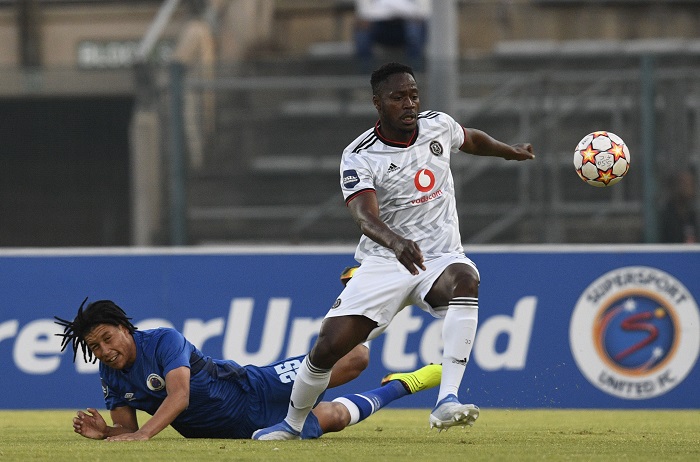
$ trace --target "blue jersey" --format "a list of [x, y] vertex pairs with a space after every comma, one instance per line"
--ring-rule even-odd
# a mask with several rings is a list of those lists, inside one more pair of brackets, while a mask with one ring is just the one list
[[[196, 438], [250, 438], [255, 430], [273, 425], [285, 418], [296, 372], [303, 357], [291, 358], [265, 366], [242, 366], [233, 361], [216, 360], [204, 355], [179, 332], [168, 327], [142, 331], [136, 330], [133, 335], [137, 352], [135, 363], [129, 369], [115, 370], [100, 362], [100, 373], [106, 406], [110, 410], [125, 406], [144, 411], [151, 415], [155, 413], [166, 397], [165, 378], [168, 372], [179, 367], [187, 367], [191, 370], [189, 406], [171, 424], [182, 436]], [[311, 412], [302, 432], [302, 438], [318, 438], [322, 433], [316, 418]]]

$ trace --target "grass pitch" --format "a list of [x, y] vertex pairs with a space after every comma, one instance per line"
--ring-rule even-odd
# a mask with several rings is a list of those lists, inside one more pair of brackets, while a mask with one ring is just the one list
[[[256, 442], [249, 440], [185, 439], [169, 428], [148, 442], [104, 442], [84, 439], [72, 431], [71, 421], [74, 411], [0, 411], [0, 460], [105, 461], [207, 460], [248, 461], [381, 461], [446, 462], [455, 460], [478, 461], [584, 460], [591, 461], [700, 461], [700, 410], [671, 411], [651, 410], [618, 411], [600, 410], [520, 410], [484, 409], [474, 427], [457, 427], [439, 434], [428, 429], [428, 410], [385, 409], [361, 423], [338, 433], [325, 435], [320, 440], [281, 442]], [[149, 416], [139, 415], [143, 423]]]

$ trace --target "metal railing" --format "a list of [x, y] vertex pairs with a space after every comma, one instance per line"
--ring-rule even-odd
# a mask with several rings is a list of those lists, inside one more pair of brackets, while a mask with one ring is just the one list
[[[469, 157], [459, 158], [452, 162], [465, 243], [514, 242], [637, 242], [645, 240], [649, 203], [655, 212], [663, 197], [661, 187], [656, 197], [644, 198], [650, 181], [659, 186], [669, 172], [697, 163], [700, 155], [700, 68], [694, 65], [668, 65], [662, 62], [651, 70], [655, 90], [645, 103], [642, 86], [644, 68], [629, 66], [614, 71], [606, 67], [572, 70], [565, 68], [526, 72], [504, 68], [491, 72], [461, 72], [455, 118], [465, 125], [481, 128], [506, 142], [532, 141], [537, 151], [537, 162], [523, 164]], [[319, 75], [297, 63], [289, 63], [290, 73], [285, 72], [285, 62], [277, 62], [272, 73], [259, 72], [267, 66], [236, 66], [234, 74], [220, 69], [215, 80], [184, 76], [183, 92], [214, 92], [217, 102], [217, 133], [209, 143], [204, 168], [187, 170], [186, 218], [190, 243], [218, 241], [354, 241], [355, 237], [338, 234], [338, 221], [352, 229], [337, 188], [337, 166], [342, 148], [364, 129], [370, 127], [377, 115], [371, 107], [367, 76], [344, 73]], [[600, 191], [582, 184], [573, 171], [572, 158], [574, 146], [586, 133], [603, 128], [621, 135], [632, 150], [632, 167], [627, 179], [615, 187]], [[228, 192], [219, 196], [197, 193], [197, 183], [219, 181]], [[159, 105], [163, 120], [171, 118], [173, 95], [162, 92]], [[255, 194], [234, 186], [243, 176], [255, 178]], [[641, 115], [645, 106], [651, 104], [657, 122], [650, 128]], [[657, 151], [645, 154], [644, 142], [651, 132]], [[304, 195], [298, 189], [316, 188], [314, 198], [292, 199]], [[280, 203], [261, 200], [278, 196], [279, 188], [286, 188]], [[589, 238], [580, 229], [591, 223]], [[479, 69], [478, 63], [470, 62], [464, 68]], [[286, 138], [270, 142], [282, 132]], [[335, 141], [336, 132], [346, 137]], [[330, 144], [313, 140], [334, 140]], [[493, 198], [484, 192], [494, 190]]]

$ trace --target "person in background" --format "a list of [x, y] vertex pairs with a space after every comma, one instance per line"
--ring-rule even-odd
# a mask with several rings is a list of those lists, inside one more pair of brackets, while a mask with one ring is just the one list
[[427, 41], [428, 21], [432, 11], [432, 5], [431, 0], [356, 0], [355, 6], [356, 21], [354, 35], [356, 55], [362, 64], [363, 70], [368, 71], [374, 66], [375, 50], [376, 45], [390, 48], [401, 49], [405, 52], [405, 60], [418, 70], [423, 67], [425, 46]]
[[696, 209], [696, 178], [694, 169], [685, 169], [672, 176], [671, 194], [661, 213], [660, 220], [660, 241], [664, 243], [699, 243], [699, 233]]

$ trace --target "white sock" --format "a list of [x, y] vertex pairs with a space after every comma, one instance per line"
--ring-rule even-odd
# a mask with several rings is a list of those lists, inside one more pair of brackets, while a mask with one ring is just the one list
[[444, 346], [443, 353], [441, 383], [437, 401], [441, 400], [450, 394], [458, 395], [458, 390], [464, 374], [466, 366], [469, 360], [476, 333], [478, 321], [478, 297], [456, 297], [450, 301], [444, 321], [442, 333]]
[[308, 360], [308, 355], [302, 362], [298, 370], [292, 390], [287, 416], [285, 419], [292, 428], [300, 432], [309, 413], [316, 402], [319, 396], [327, 387], [330, 380], [331, 369], [326, 370], [315, 367]]
[[348, 399], [344, 397], [339, 397], [333, 400], [333, 401], [341, 404], [345, 406], [348, 410], [350, 414], [351, 418], [348, 426], [354, 425], [360, 421], [360, 411], [357, 405]]

